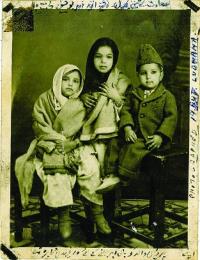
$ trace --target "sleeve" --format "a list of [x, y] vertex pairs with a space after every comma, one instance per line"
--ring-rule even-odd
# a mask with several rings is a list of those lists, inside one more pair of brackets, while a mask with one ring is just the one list
[[124, 103], [125, 99], [125, 94], [128, 88], [129, 86], [130, 88], [131, 83], [128, 77], [126, 77], [120, 70], [119, 75], [118, 81], [116, 87], [116, 88], [120, 97], [120, 99], [121, 99], [119, 103], [114, 102], [115, 108], [118, 113], [120, 112]]
[[128, 77], [126, 77], [121, 71], [119, 74], [118, 84], [117, 82], [117, 88], [119, 95], [123, 98], [126, 92], [126, 91], [131, 84], [131, 83]]
[[159, 128], [156, 132], [159, 134], [163, 135], [168, 138], [171, 142], [176, 128], [177, 122], [177, 109], [175, 97], [174, 98], [173, 94], [168, 91], [167, 90], [166, 100], [164, 108], [164, 118], [162, 123]]
[[52, 108], [48, 99], [45, 95], [41, 95], [35, 103], [32, 116], [33, 116], [33, 130], [37, 138], [45, 140], [65, 140], [65, 137], [61, 134], [57, 133], [53, 128], [53, 123], [55, 119], [55, 115], [53, 113]]
[[131, 111], [131, 99], [132, 95], [131, 92], [132, 88], [130, 87], [127, 92], [126, 99], [125, 97], [125, 102], [122, 108], [120, 115], [120, 129], [124, 128], [127, 125], [132, 125], [130, 126], [134, 127], [134, 123]]

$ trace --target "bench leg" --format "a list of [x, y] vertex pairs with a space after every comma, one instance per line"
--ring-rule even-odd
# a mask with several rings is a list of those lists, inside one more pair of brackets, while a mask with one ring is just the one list
[[40, 202], [40, 223], [41, 237], [41, 241], [40, 239], [41, 246], [48, 246], [49, 240], [49, 222], [50, 218], [49, 213], [49, 209], [44, 203], [43, 199], [41, 197]]
[[149, 222], [149, 226], [154, 229], [154, 247], [158, 248], [159, 247], [163, 247], [164, 242], [165, 220], [165, 191], [166, 177], [166, 173], [164, 167], [165, 161], [157, 161], [156, 163], [155, 161], [155, 166], [152, 165], [151, 170], [152, 170], [151, 175], [151, 190], [150, 201]]

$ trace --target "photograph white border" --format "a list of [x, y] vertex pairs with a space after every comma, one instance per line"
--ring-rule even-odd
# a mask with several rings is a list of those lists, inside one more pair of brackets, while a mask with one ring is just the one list
[[[1, 98], [1, 151], [0, 198], [0, 243], [10, 250], [19, 259], [39, 259], [43, 258], [54, 259], [65, 259], [76, 260], [91, 259], [95, 260], [114, 259], [170, 259], [193, 259], [197, 259], [198, 227], [198, 209], [199, 187], [199, 163], [198, 159], [199, 153], [199, 126], [200, 118], [198, 109], [200, 81], [199, 61], [200, 59], [199, 55], [200, 51], [199, 43], [200, 31], [200, 11], [195, 12], [191, 9], [190, 56], [190, 132], [189, 157], [189, 181], [188, 204], [188, 248], [184, 249], [166, 248], [160, 249], [120, 248], [70, 248], [60, 247], [52, 248], [20, 247], [10, 249], [10, 165], [11, 143], [11, 107], [12, 64], [12, 32], [2, 32], [2, 61], [1, 65], [2, 75]], [[165, 9], [170, 10], [185, 10], [191, 8], [184, 3], [189, 1], [181, 0], [146, 0], [142, 2], [146, 4], [140, 6], [135, 4], [143, 1], [132, 0], [135, 5], [127, 6], [127, 8], [142, 10], [146, 9], [155, 10]], [[69, 8], [70, 1], [66, 1], [62, 0], [58, 1], [25, 1], [2, 1], [4, 6], [10, 2], [15, 6], [29, 6], [33, 4], [37, 4], [37, 8], [44, 9], [51, 9], [60, 8], [65, 9]], [[122, 4], [128, 1], [122, 1], [121, 2], [121, 7], [113, 4], [121, 1], [105, 1], [92, 1], [95, 3], [91, 9], [99, 9], [100, 3], [104, 3], [104, 9], [125, 9]], [[74, 0], [75, 6], [80, 5], [78, 9], [84, 9], [90, 1], [80, 1]], [[2, 251], [0, 255], [3, 259], [9, 259]], [[195, 4], [200, 6], [199, 1], [191, 1]], [[3, 27], [5, 22], [3, 12], [2, 17]], [[196, 102], [197, 108], [193, 107], [193, 102]], [[194, 60], [194, 55], [197, 59], [197, 64]], [[158, 3], [165, 3], [165, 6], [161, 5]]]

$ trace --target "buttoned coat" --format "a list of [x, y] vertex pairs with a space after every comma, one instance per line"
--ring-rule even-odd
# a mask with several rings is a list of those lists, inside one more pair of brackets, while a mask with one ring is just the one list
[[177, 108], [175, 99], [172, 93], [165, 88], [162, 83], [154, 91], [151, 95], [144, 99], [144, 90], [140, 87], [135, 88], [133, 87], [128, 90], [126, 98], [125, 103], [121, 111], [120, 130], [123, 130], [124, 126], [131, 125], [138, 138], [135, 143], [125, 143], [120, 151], [119, 162], [119, 174], [128, 176], [133, 175], [138, 172], [138, 168], [140, 165], [143, 158], [150, 152], [147, 148], [145, 144], [149, 136], [156, 134], [160, 134], [163, 138], [163, 145], [167, 145], [171, 141], [176, 128], [177, 120]]
[[131, 125], [136, 133], [139, 133], [146, 141], [148, 136], [159, 133], [167, 139], [171, 141], [176, 128], [177, 120], [177, 108], [175, 98], [172, 93], [165, 88], [161, 83], [153, 93], [144, 99], [144, 91], [141, 87], [133, 88], [128, 90], [125, 103], [121, 111], [120, 122], [120, 129], [127, 125]]

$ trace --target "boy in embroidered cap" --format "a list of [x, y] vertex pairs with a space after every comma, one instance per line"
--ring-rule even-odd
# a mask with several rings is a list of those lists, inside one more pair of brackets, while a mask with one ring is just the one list
[[123, 134], [125, 141], [124, 145], [120, 152], [119, 161], [119, 174], [123, 183], [126, 185], [132, 179], [136, 177], [139, 171], [139, 168], [144, 157], [151, 152], [160, 148], [165, 148], [171, 141], [176, 128], [177, 118], [177, 108], [175, 99], [171, 92], [166, 89], [162, 84], [163, 74], [163, 63], [161, 58], [155, 49], [149, 44], [143, 44], [140, 48], [138, 54], [136, 66], [136, 69], [140, 83], [139, 87], [132, 87], [127, 91], [126, 100], [121, 112], [120, 129]]

